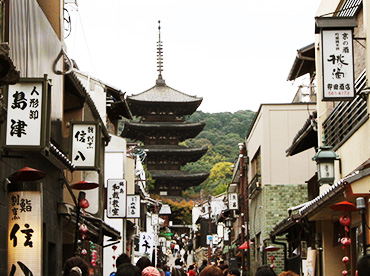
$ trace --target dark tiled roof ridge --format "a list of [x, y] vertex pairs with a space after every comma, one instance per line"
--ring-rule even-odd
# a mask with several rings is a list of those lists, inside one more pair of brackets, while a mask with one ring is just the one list
[[[149, 92], [149, 91], [153, 90], [158, 87], [165, 87], [175, 92], [182, 94], [182, 95], [187, 97], [192, 98], [196, 101], [203, 100], [203, 98], [202, 97], [194, 96], [196, 95], [192, 96], [187, 94], [171, 87], [166, 84], [160, 86], [159, 85], [155, 85], [152, 87], [140, 93], [128, 96], [126, 97], [130, 100], [142, 101], [138, 99], [136, 99], [134, 98], [144, 94]], [[159, 100], [158, 102], [160, 102]]]

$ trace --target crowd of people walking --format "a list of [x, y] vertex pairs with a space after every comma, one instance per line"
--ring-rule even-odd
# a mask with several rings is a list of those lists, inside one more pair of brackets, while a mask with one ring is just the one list
[[[197, 263], [190, 264], [189, 266], [185, 265], [182, 260], [179, 254], [173, 265], [164, 264], [154, 267], [150, 259], [144, 256], [139, 259], [134, 266], [131, 262], [131, 258], [123, 252], [116, 260], [117, 271], [110, 274], [109, 276], [241, 276], [241, 273], [238, 268], [229, 266], [221, 260], [217, 262], [208, 263], [207, 260], [203, 260], [202, 264], [198, 267]], [[84, 260], [78, 257], [72, 257], [65, 262], [63, 273], [64, 276], [89, 276], [89, 266]], [[370, 275], [370, 255], [364, 255], [359, 261], [356, 270], [356, 276], [366, 276]], [[278, 276], [270, 265], [261, 265], [254, 274], [256, 276]], [[279, 276], [297, 276], [299, 275], [291, 271], [286, 271], [279, 274]]]

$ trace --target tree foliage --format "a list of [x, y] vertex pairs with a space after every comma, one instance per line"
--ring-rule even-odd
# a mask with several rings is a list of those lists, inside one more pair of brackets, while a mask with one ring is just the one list
[[246, 135], [252, 123], [255, 113], [249, 110], [246, 110], [233, 113], [228, 112], [214, 113], [205, 113], [201, 111], [197, 111], [186, 119], [189, 122], [197, 122], [204, 121], [206, 125], [203, 131], [195, 138], [184, 141], [182, 144], [189, 147], [199, 147], [208, 146], [208, 151], [201, 159], [196, 162], [187, 164], [181, 169], [194, 172], [205, 171], [210, 171], [211, 173], [209, 178], [197, 187], [193, 187], [183, 192], [183, 197], [195, 199], [199, 198], [200, 192], [203, 189], [204, 194], [212, 194], [216, 195], [226, 191], [227, 187], [231, 180], [232, 174], [232, 165], [239, 152], [238, 147], [238, 143], [243, 142]]

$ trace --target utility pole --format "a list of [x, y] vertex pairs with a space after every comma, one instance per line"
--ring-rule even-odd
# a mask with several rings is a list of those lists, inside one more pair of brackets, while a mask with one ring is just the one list
[[[239, 148], [239, 182], [239, 186], [241, 198], [241, 220], [242, 224], [241, 231], [241, 244], [245, 243], [244, 242], [245, 230], [245, 196], [244, 189], [245, 191], [244, 178], [244, 173], [243, 168], [244, 170], [243, 161], [243, 150], [244, 146], [243, 142], [238, 144]], [[242, 275], [244, 275], [245, 267], [245, 252], [242, 248], [242, 262], [241, 260], [242, 266]]]
[[[209, 216], [208, 227], [209, 228], [208, 231], [208, 235], [212, 235], [211, 230], [211, 200], [212, 196], [210, 195], [209, 194], [208, 203], [208, 212]], [[209, 240], [208, 243], [208, 260], [209, 264], [211, 260], [211, 242], [213, 241]]]

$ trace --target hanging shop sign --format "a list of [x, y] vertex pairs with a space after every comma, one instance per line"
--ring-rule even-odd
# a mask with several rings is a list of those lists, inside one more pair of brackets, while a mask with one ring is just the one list
[[228, 208], [231, 210], [236, 210], [240, 209], [238, 207], [238, 194], [236, 193], [229, 193], [228, 196]]
[[38, 151], [43, 148], [48, 147], [50, 143], [50, 99], [51, 85], [46, 78], [22, 78], [19, 83], [7, 86], [7, 92], [5, 93], [7, 105], [7, 119], [4, 128], [1, 129], [1, 146], [8, 149], [17, 150], [21, 150]]
[[16, 182], [8, 185], [8, 242], [8, 275], [42, 275], [42, 207], [41, 182]]
[[147, 232], [142, 232], [141, 234], [140, 232], [140, 237], [139, 252], [143, 254], [148, 254], [150, 259], [151, 259], [153, 248], [154, 235], [146, 233]]
[[126, 217], [129, 218], [140, 218], [140, 196], [138, 195], [127, 195], [127, 210]]
[[316, 18], [316, 26], [320, 29], [321, 37], [321, 42], [323, 90], [323, 101], [351, 100], [355, 97], [354, 78], [354, 65], [353, 42], [353, 29], [357, 24], [354, 18], [340, 18], [332, 17], [330, 18]]
[[71, 158], [77, 170], [98, 170], [99, 168], [98, 164], [99, 158], [99, 151], [100, 131], [98, 123], [92, 122], [72, 122], [71, 127], [71, 133], [70, 137], [71, 141]]
[[126, 180], [124, 179], [108, 179], [107, 184], [107, 217], [112, 218], [122, 218], [126, 217]]

